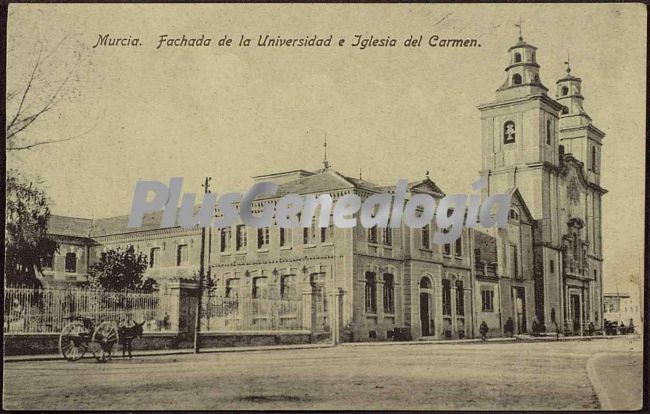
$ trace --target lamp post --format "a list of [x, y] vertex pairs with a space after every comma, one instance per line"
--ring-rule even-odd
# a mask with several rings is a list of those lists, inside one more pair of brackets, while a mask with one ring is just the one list
[[[195, 315], [196, 317], [195, 321], [194, 340], [194, 354], [199, 354], [199, 338], [201, 318], [203, 287], [205, 268], [205, 258], [206, 236], [206, 227], [202, 225], [201, 234], [200, 263], [199, 271], [198, 294], [196, 303], [197, 303]], [[212, 177], [206, 177], [203, 185], [204, 189], [204, 195], [210, 192], [209, 188]]]

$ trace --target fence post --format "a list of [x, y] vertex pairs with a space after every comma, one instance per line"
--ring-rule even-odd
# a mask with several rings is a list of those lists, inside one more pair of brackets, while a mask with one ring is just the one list
[[309, 331], [314, 332], [316, 325], [316, 310], [314, 306], [314, 300], [315, 292], [313, 288], [309, 288], [308, 290], [302, 292], [302, 328]]
[[198, 286], [195, 282], [182, 279], [175, 279], [168, 282], [168, 286], [171, 302], [170, 306], [171, 310], [170, 318], [171, 324], [171, 328], [178, 333], [179, 339], [184, 340], [192, 340], [194, 335]]
[[342, 311], [343, 301], [343, 296], [344, 292], [342, 288], [335, 288], [333, 292], [330, 295], [330, 314], [332, 342], [335, 345], [341, 342], [341, 333], [343, 325], [343, 315]]

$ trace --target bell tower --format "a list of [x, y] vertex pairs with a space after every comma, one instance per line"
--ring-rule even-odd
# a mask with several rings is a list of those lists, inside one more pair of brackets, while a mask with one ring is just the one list
[[581, 92], [581, 78], [571, 75], [570, 61], [566, 60], [566, 75], [556, 82], [557, 86], [556, 99], [563, 106], [561, 111], [559, 125], [560, 137], [560, 143], [564, 148], [565, 153], [569, 153], [583, 163], [585, 175], [588, 181], [593, 184], [600, 185], [600, 167], [602, 143], [605, 134], [593, 125], [591, 117], [585, 111], [583, 105], [584, 98]]
[[548, 90], [543, 84], [540, 77], [540, 66], [537, 62], [537, 48], [523, 40], [520, 34], [518, 41], [508, 49], [508, 63], [505, 69], [507, 76], [505, 81], [496, 91], [495, 100], [479, 106], [482, 122], [482, 169], [479, 174], [488, 178], [488, 186], [484, 195], [499, 193], [505, 193], [514, 187], [518, 188], [525, 200], [534, 218], [538, 220], [549, 217], [551, 205], [548, 199], [551, 193], [549, 185], [552, 166], [559, 166], [558, 140], [558, 122], [561, 105], [546, 94]]

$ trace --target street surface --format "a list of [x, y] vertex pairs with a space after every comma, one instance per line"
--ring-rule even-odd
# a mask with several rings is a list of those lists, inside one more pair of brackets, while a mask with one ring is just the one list
[[346, 345], [330, 348], [137, 357], [130, 360], [119, 357], [101, 365], [89, 359], [73, 363], [62, 361], [28, 361], [4, 363], [4, 409], [60, 410], [135, 409], [223, 409], [325, 409], [418, 410], [485, 409], [588, 410], [601, 408], [586, 371], [587, 360], [598, 353], [602, 358], [597, 368], [608, 376], [601, 380], [617, 394], [616, 387], [624, 386], [626, 400], [637, 398], [640, 409], [642, 389], [641, 341], [621, 338], [584, 341], [517, 343], [431, 344]]

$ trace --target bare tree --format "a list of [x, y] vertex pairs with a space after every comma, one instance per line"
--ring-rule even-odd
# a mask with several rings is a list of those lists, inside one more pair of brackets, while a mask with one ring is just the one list
[[[28, 138], [24, 136], [25, 132], [52, 110], [63, 100], [74, 98], [78, 92], [71, 86], [71, 80], [76, 81], [74, 68], [64, 67], [59, 69], [49, 61], [60, 52], [60, 47], [69, 40], [69, 36], [64, 36], [51, 48], [45, 53], [43, 43], [39, 43], [35, 61], [29, 70], [29, 75], [25, 82], [11, 89], [7, 84], [6, 103], [6, 151], [16, 151], [30, 149], [43, 145], [73, 140], [81, 137], [89, 132], [92, 128], [72, 136], [56, 137]], [[18, 49], [12, 44], [12, 39], [8, 38], [8, 61], [12, 61], [9, 56]], [[70, 66], [79, 64], [81, 55], [80, 51], [75, 51], [75, 62], [70, 62]], [[56, 79], [52, 72], [65, 73], [62, 78]], [[18, 70], [14, 66], [11, 70]]]

